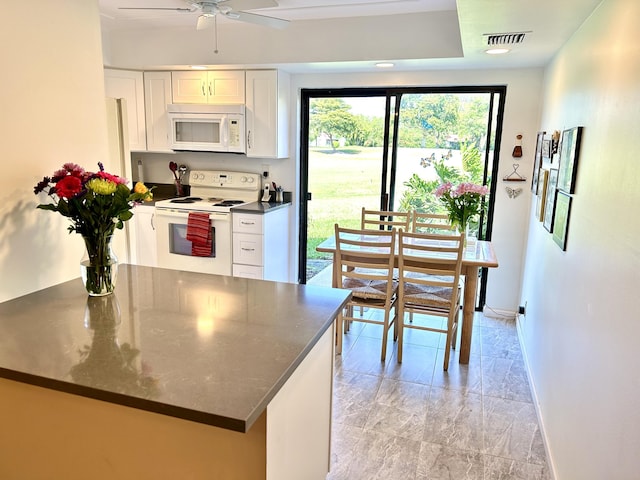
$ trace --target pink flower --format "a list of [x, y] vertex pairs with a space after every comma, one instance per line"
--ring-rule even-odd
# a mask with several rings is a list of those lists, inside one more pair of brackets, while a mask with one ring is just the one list
[[450, 192], [453, 185], [449, 182], [445, 182], [447, 183], [442, 184], [436, 189], [434, 193], [436, 197], [440, 197], [446, 193]]
[[96, 173], [96, 177], [114, 182], [116, 184], [126, 184], [127, 180], [123, 178], [103, 171], [100, 171]]
[[489, 193], [488, 187], [471, 183], [465, 182], [458, 185], [454, 191], [452, 192], [452, 196], [461, 196], [467, 194], [475, 194], [483, 196]]

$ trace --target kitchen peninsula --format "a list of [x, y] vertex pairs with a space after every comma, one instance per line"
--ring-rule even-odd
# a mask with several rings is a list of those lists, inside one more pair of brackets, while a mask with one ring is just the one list
[[199, 478], [242, 479], [324, 479], [329, 465], [330, 422], [333, 373], [334, 319], [350, 293], [342, 290], [126, 265], [121, 265], [115, 295], [88, 299], [79, 278], [0, 304], [0, 420], [4, 428], [0, 440], [0, 478], [130, 479]]

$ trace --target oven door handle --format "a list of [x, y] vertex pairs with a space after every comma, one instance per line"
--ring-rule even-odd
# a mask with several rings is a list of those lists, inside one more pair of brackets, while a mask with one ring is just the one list
[[[158, 216], [184, 219], [188, 219], [189, 211], [185, 210], [170, 210], [156, 209], [156, 213]], [[212, 221], [215, 220], [228, 220], [229, 214], [225, 213], [209, 212], [209, 217]]]

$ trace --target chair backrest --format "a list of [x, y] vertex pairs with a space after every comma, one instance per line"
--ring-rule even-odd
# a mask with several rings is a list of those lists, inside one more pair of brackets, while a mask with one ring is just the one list
[[[403, 232], [401, 229], [398, 233], [398, 264], [399, 288], [402, 293], [408, 284], [438, 288], [450, 288], [455, 292], [458, 287], [464, 251], [463, 235], [445, 235], [422, 233]], [[456, 296], [452, 294], [451, 307], [455, 304]]]
[[377, 210], [368, 210], [363, 207], [361, 217], [361, 229], [370, 229], [389, 230], [392, 228], [403, 228], [408, 231], [410, 224], [410, 212], [383, 211]]
[[[391, 299], [393, 287], [393, 276], [395, 260], [396, 230], [362, 230], [342, 228], [335, 224], [335, 237], [336, 241], [335, 260], [334, 264], [339, 270], [334, 273], [334, 286], [341, 288], [348, 288], [352, 285], [360, 285], [372, 282], [381, 281], [387, 282], [387, 297]], [[359, 289], [358, 296], [367, 297], [366, 289]], [[372, 296], [379, 296], [380, 292], [372, 292]]]
[[444, 214], [438, 214], [418, 212], [413, 212], [412, 227], [411, 231], [415, 233], [447, 234], [455, 234], [455, 229], [451, 224], [448, 215]]

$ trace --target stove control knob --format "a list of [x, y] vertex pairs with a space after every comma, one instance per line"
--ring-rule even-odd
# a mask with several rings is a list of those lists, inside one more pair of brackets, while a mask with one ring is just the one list
[[198, 178], [198, 174], [197, 173], [193, 173], [192, 175], [192, 179], [196, 180]]
[[241, 184], [242, 183], [246, 183], [247, 182], [247, 178], [246, 176], [242, 176], [240, 179]]
[[252, 183], [254, 182], [254, 178], [252, 177], [248, 177], [247, 180], [248, 183]]

